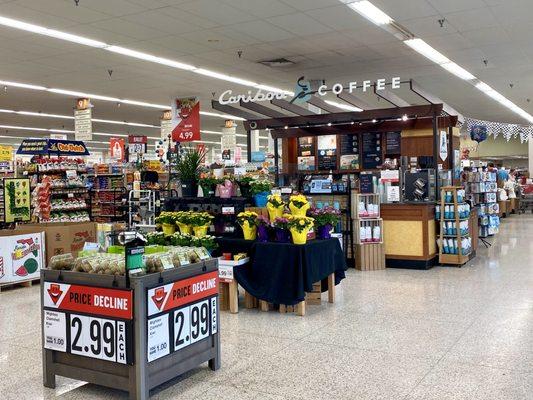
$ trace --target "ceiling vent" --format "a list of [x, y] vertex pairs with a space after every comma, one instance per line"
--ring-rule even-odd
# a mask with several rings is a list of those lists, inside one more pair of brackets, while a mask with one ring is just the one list
[[285, 58], [278, 58], [276, 59], [261, 61], [258, 63], [271, 67], [276, 68], [283, 67], [287, 67], [291, 66], [295, 64], [294, 62]]

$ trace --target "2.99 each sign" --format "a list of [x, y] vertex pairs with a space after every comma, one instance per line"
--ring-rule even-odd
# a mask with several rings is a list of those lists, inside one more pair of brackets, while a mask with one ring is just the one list
[[72, 314], [70, 317], [70, 353], [105, 360], [122, 363], [126, 363], [126, 326], [124, 322], [107, 319], [95, 318]]
[[184, 348], [210, 336], [217, 333], [217, 297], [215, 296], [181, 308], [174, 310], [159, 316], [148, 320], [148, 361], [150, 362], [176, 351]]

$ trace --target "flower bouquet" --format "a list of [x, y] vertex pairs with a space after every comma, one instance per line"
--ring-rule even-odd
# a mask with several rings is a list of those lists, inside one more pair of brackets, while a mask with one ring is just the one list
[[285, 205], [285, 204], [279, 194], [272, 194], [267, 197], [267, 208], [269, 216], [270, 221], [274, 221], [278, 217], [282, 217]]
[[272, 185], [269, 181], [265, 180], [255, 180], [250, 183], [251, 191], [252, 195], [254, 196], [254, 200], [257, 207], [265, 207], [267, 203], [268, 198], [267, 197], [272, 187]]
[[179, 229], [182, 234], [190, 234], [192, 233], [192, 229], [191, 222], [192, 212], [190, 211], [180, 211], [176, 213], [176, 224], [178, 225]]
[[170, 212], [164, 211], [160, 213], [160, 214], [155, 220], [156, 224], [160, 224], [162, 226], [163, 232], [166, 235], [171, 235], [175, 232], [176, 226], [176, 221], [177, 213], [175, 212]]
[[190, 217], [189, 223], [192, 227], [195, 237], [202, 237], [206, 235], [210, 224], [214, 217], [207, 212], [193, 212]]

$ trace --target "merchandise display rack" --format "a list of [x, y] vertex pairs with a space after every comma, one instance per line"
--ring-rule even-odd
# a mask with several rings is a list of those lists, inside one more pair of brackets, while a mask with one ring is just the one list
[[[460, 216], [460, 206], [466, 205], [462, 199], [458, 198], [458, 191], [462, 190], [462, 187], [452, 186], [441, 187], [440, 216], [440, 225], [439, 254], [439, 263], [444, 264], [457, 265], [461, 266], [470, 260], [471, 250], [463, 251], [463, 239], [470, 237], [468, 224], [469, 218], [469, 213], [465, 216]], [[457, 251], [445, 252], [444, 241], [448, 239], [454, 240], [454, 248], [456, 240]], [[445, 210], [447, 206], [453, 210], [453, 218], [446, 217]], [[466, 221], [467, 227], [466, 232], [459, 227]], [[447, 227], [447, 223], [454, 224], [451, 232]], [[447, 193], [451, 193], [451, 199], [447, 199]]]
[[[192, 286], [216, 279], [218, 268], [217, 259], [212, 259], [182, 267], [149, 274], [126, 277], [67, 271], [41, 270], [41, 302], [44, 387], [55, 388], [57, 375], [129, 392], [129, 399], [148, 400], [150, 390], [207, 362], [212, 371], [218, 370], [221, 365], [218, 284], [191, 298], [165, 301], [164, 305], [157, 306], [156, 299], [174, 288], [184, 288], [192, 291]], [[64, 290], [95, 298], [105, 297], [113, 301], [127, 299], [124, 310], [112, 314], [102, 309], [98, 310], [95, 303], [80, 304], [71, 302], [64, 296], [53, 302], [53, 294], [60, 296]], [[94, 329], [102, 335], [91, 336]]]
[[499, 205], [497, 199], [497, 174], [493, 172], [483, 171], [471, 172], [467, 173], [465, 183], [467, 196], [473, 206], [478, 208], [478, 214], [479, 236], [485, 245], [490, 247], [490, 243], [483, 239], [498, 233], [499, 221]]
[[363, 270], [378, 270], [385, 269], [385, 251], [383, 241], [383, 220], [380, 216], [380, 209], [381, 199], [379, 194], [372, 193], [366, 194], [357, 193], [354, 197], [353, 217], [356, 251], [356, 269]]

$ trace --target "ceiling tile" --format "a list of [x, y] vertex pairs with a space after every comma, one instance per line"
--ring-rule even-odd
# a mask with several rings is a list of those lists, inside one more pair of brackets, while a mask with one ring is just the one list
[[140, 40], [146, 40], [164, 36], [167, 34], [162, 31], [140, 25], [136, 23], [117, 18], [111, 18], [113, 19], [104, 20], [90, 24], [92, 26], [97, 29], [103, 29]]
[[196, 31], [202, 29], [202, 27], [194, 24], [182, 21], [177, 21], [172, 17], [167, 15], [166, 11], [172, 7], [165, 7], [156, 10], [146, 11], [136, 14], [132, 14], [122, 17], [122, 19], [154, 29], [159, 31], [163, 31], [168, 34], [178, 34]]
[[434, 8], [442, 14], [463, 11], [478, 8], [486, 7], [486, 3], [482, 0], [427, 0]]
[[293, 13], [297, 10], [278, 0], [267, 0], [269, 1], [261, 0], [221, 0], [225, 3], [235, 8], [257, 17], [264, 18], [280, 15], [291, 13]]
[[432, 17], [416, 18], [418, 19], [407, 20], [402, 23], [407, 29], [417, 36], [425, 39], [429, 37], [448, 35], [459, 32], [454, 26], [449, 23], [444, 23], [442, 27], [440, 26], [439, 19], [442, 19], [442, 16], [430, 16]]
[[338, 4], [340, 5], [307, 11], [305, 13], [321, 23], [335, 30], [352, 29], [360, 27], [361, 25], [368, 24], [360, 15], [352, 11], [345, 4]]
[[284, 3], [296, 9], [304, 11], [308, 10], [324, 8], [329, 6], [333, 6], [338, 4], [338, 0], [280, 0]]
[[435, 8], [434, 8], [425, 0], [411, 0], [407, 1], [387, 0], [372, 0], [372, 3], [383, 11], [396, 21], [401, 21], [415, 18], [431, 16], [438, 14]]
[[131, 14], [138, 13], [146, 10], [148, 8], [145, 7], [126, 0], [96, 0], [84, 1], [82, 0], [84, 7], [86, 7], [115, 17]]
[[285, 40], [294, 37], [294, 35], [266, 21], [262, 20], [257, 20], [255, 21], [246, 22], [234, 25], [228, 26], [228, 29], [231, 29], [237, 32], [240, 32], [257, 39], [263, 42], [268, 42], [280, 40]]
[[298, 13], [294, 14], [290, 14], [266, 19], [271, 23], [296, 35], [303, 36], [329, 32], [331, 29], [303, 13]]
[[479, 46], [492, 44], [509, 42], [510, 40], [507, 32], [500, 28], [496, 27], [492, 27], [490, 28], [484, 28], [473, 30], [469, 30], [462, 33], [465, 38], [469, 40], [475, 45]]
[[455, 13], [444, 14], [447, 22], [454, 26], [459, 32], [467, 31], [482, 28], [487, 28], [499, 26], [499, 22], [489, 8], [482, 8], [480, 9], [469, 10]]
[[80, 23], [87, 23], [109, 18], [110, 15], [85, 7], [83, 2], [77, 7], [74, 2], [66, 2], [63, 0], [41, 0], [37, 1], [29, 0], [17, 0], [17, 4], [28, 8], [34, 10], [51, 15], [56, 15]]
[[217, 1], [215, 4], [209, 0], [197, 0], [186, 3], [180, 4], [175, 7], [203, 17], [222, 25], [229, 25], [252, 20], [256, 18], [248, 13], [241, 11], [236, 8], [229, 6], [220, 6]]

